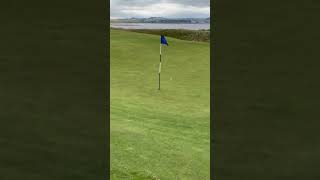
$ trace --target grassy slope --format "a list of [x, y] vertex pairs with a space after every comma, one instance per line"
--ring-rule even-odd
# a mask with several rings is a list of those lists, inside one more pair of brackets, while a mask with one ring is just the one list
[[204, 180], [209, 178], [209, 124], [210, 110], [209, 91], [210, 87], [209, 80], [209, 43], [198, 43], [168, 38], [170, 46], [164, 48], [164, 62], [162, 68], [162, 91], [157, 90], [158, 79], [159, 47], [159, 36], [116, 30], [111, 30], [111, 176], [112, 180], [121, 179], [135, 179], [139, 180], [157, 178], [164, 179]]

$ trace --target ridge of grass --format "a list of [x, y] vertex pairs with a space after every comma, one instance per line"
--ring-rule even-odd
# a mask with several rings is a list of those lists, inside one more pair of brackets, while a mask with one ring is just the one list
[[210, 30], [196, 30], [176, 29], [132, 29], [114, 28], [110, 28], [112, 29], [116, 29], [126, 31], [136, 32], [141, 33], [159, 35], [163, 35], [168, 37], [172, 37], [178, 39], [191, 41], [208, 42], [210, 41]]

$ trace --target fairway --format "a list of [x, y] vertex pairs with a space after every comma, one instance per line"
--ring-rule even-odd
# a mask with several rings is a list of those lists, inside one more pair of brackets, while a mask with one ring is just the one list
[[119, 30], [111, 30], [110, 39], [111, 46], [110, 53], [110, 66], [111, 74], [110, 79], [111, 97], [110, 101], [111, 133], [111, 180], [148, 180], [152, 179], [171, 180], [210, 180], [210, 75], [210, 43], [186, 41], [167, 37], [169, 46], [163, 48], [163, 56], [161, 78], [161, 91], [158, 91], [158, 74], [160, 36]]

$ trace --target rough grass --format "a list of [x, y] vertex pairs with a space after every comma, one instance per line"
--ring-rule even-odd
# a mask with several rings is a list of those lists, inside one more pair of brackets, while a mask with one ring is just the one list
[[210, 131], [209, 127], [210, 121], [210, 76], [209, 43], [185, 41], [168, 37], [169, 47], [164, 47], [161, 91], [157, 90], [158, 81], [159, 45], [159, 36], [119, 30], [111, 30], [111, 145], [111, 180], [127, 179], [142, 180], [158, 179], [203, 180], [209, 180], [210, 152]]
[[209, 42], [210, 40], [210, 30], [194, 30], [176, 29], [120, 29], [122, 30], [136, 32], [149, 34], [160, 35], [164, 35], [170, 37], [176, 38], [177, 39], [193, 41], [205, 42]]

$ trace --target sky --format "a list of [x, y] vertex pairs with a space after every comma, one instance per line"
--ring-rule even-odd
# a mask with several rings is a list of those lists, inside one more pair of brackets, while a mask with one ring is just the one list
[[110, 19], [123, 18], [129, 18], [133, 17], [142, 18], [155, 17], [178, 18], [182, 18], [186, 17], [193, 18], [205, 18], [210, 17], [210, 0], [110, 0]]

